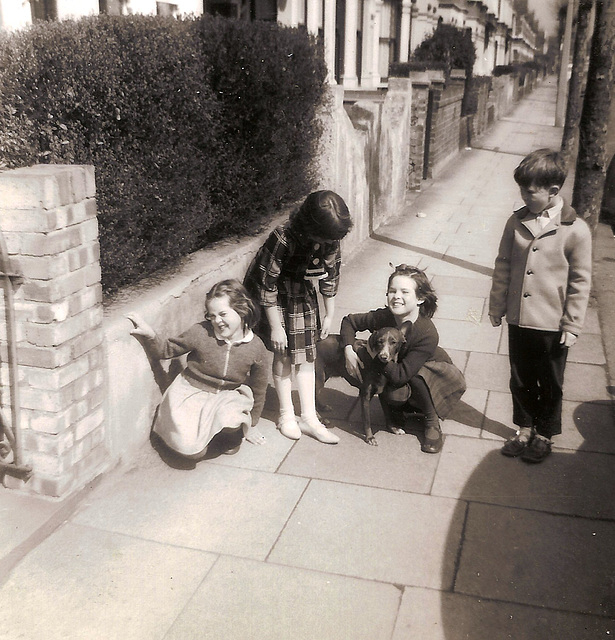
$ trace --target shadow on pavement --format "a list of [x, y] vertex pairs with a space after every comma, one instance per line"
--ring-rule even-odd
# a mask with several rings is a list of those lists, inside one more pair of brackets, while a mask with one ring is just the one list
[[531, 465], [518, 458], [505, 458], [498, 450], [489, 452], [475, 469], [461, 490], [455, 518], [465, 519], [462, 535], [450, 528], [444, 557], [456, 558], [452, 585], [444, 582], [450, 574], [450, 566], [443, 571], [441, 617], [443, 637], [449, 640], [478, 640], [555, 638], [588, 640], [613, 634], [615, 610], [615, 532], [612, 525], [615, 513], [612, 489], [615, 483], [615, 467], [612, 455], [595, 451], [615, 451], [615, 436], [608, 402], [587, 402], [579, 405], [574, 414], [574, 423], [585, 441], [577, 451], [556, 450], [541, 464]]

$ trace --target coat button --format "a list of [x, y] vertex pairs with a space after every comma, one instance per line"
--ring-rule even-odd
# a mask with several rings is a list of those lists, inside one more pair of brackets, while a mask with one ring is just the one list
[[533, 252], [538, 251], [538, 247], [537, 246], [533, 246], [535, 247], [532, 247], [532, 250]]
[[526, 272], [527, 274], [528, 275], [532, 275], [534, 272], [530, 269]]
[[531, 296], [531, 294], [526, 292], [526, 293], [523, 294], [523, 297], [526, 298]]

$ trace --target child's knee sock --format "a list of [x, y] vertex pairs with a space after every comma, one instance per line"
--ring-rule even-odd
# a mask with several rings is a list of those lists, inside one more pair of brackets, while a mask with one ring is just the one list
[[304, 363], [297, 366], [296, 375], [297, 385], [301, 409], [301, 416], [305, 418], [316, 418], [315, 395], [315, 375], [313, 363]]
[[280, 411], [280, 415], [289, 414], [294, 416], [294, 408], [292, 400], [292, 378], [289, 376], [281, 376], [273, 375], [273, 379], [274, 387], [276, 391], [279, 403]]
[[316, 412], [315, 401], [315, 375], [313, 363], [305, 363], [298, 366], [296, 376], [301, 408], [301, 431], [315, 438], [321, 442], [331, 444], [335, 444], [339, 442], [339, 437], [329, 431], [319, 420]]
[[531, 440], [533, 433], [533, 429], [530, 427], [520, 427], [518, 430], [518, 438], [519, 440], [524, 442], [528, 442]]

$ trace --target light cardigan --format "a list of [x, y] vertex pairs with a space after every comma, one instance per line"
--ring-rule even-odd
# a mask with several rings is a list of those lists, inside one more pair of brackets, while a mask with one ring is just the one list
[[506, 317], [508, 323], [525, 328], [550, 331], [566, 331], [578, 335], [582, 329], [590, 293], [592, 262], [592, 237], [588, 226], [571, 207], [564, 203], [561, 214], [539, 231], [535, 224], [536, 216], [525, 207], [515, 211], [506, 224], [495, 263], [490, 296], [489, 314], [497, 318]]
[[187, 364], [184, 374], [189, 381], [199, 388], [213, 392], [236, 389], [242, 384], [248, 384], [253, 391], [254, 405], [251, 413], [252, 425], [256, 424], [260, 417], [264, 404], [270, 366], [268, 353], [261, 339], [254, 335], [251, 340], [233, 343], [217, 338], [211, 324], [206, 321], [194, 325], [178, 337], [167, 339], [157, 336], [148, 341], [152, 355], [158, 359], [168, 359], [188, 353]]

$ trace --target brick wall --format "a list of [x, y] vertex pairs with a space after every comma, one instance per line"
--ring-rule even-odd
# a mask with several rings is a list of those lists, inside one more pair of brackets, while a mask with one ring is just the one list
[[429, 147], [426, 177], [434, 178], [443, 168], [459, 151], [459, 140], [461, 109], [464, 91], [464, 78], [459, 75], [451, 77], [446, 85], [441, 72], [435, 72], [431, 78], [430, 115], [431, 122], [426, 134], [429, 138], [428, 143]]
[[424, 163], [425, 141], [430, 80], [427, 72], [410, 72], [410, 79], [412, 86], [411, 123], [409, 160], [407, 182], [407, 188], [411, 190], [419, 190], [423, 179]]
[[[99, 473], [106, 462], [104, 394], [102, 314], [98, 234], [93, 167], [53, 165], [38, 166], [0, 173], [0, 229], [4, 234], [13, 270], [17, 270], [24, 278], [15, 291], [15, 310], [18, 330], [17, 343], [23, 460], [33, 468], [33, 475], [25, 484], [8, 474], [3, 475], [5, 484], [48, 496], [60, 497], [85, 484]], [[5, 364], [0, 382], [2, 406], [8, 414], [9, 382]], [[6, 334], [0, 336], [1, 361], [6, 362]], [[3, 299], [1, 314], [6, 312]]]

